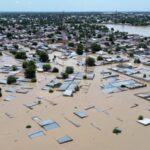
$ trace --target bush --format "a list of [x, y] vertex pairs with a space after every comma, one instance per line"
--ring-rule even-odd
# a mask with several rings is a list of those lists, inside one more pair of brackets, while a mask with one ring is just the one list
[[59, 73], [59, 69], [55, 67], [54, 67], [52, 71], [54, 73]]
[[113, 129], [113, 133], [117, 135], [121, 133], [123, 131], [119, 130], [121, 129], [115, 128]]
[[16, 52], [15, 57], [17, 59], [27, 59], [26, 52]]
[[83, 53], [83, 45], [81, 44], [80, 43], [77, 47], [76, 53], [79, 55], [82, 55]]
[[29, 129], [33, 127], [31, 125], [27, 125], [26, 128]]
[[129, 57], [133, 58], [134, 57], [134, 53], [129, 53]]
[[7, 84], [17, 83], [16, 82], [16, 78], [13, 76], [9, 76], [7, 79]]
[[146, 74], [145, 75], [144, 73], [143, 78], [146, 78]]
[[144, 43], [140, 43], [138, 46], [138, 48], [142, 48], [146, 49], [147, 47], [148, 46]]
[[74, 73], [74, 68], [69, 66], [67, 67], [66, 68], [65, 73], [70, 74]]
[[1, 51], [0, 54], [1, 57], [3, 55]]
[[22, 66], [25, 70], [27, 67], [31, 67], [31, 66], [36, 69], [36, 67], [35, 62], [31, 60], [32, 61], [24, 61], [22, 65]]
[[68, 78], [68, 74], [66, 73], [62, 73], [62, 77], [63, 79], [67, 79]]
[[33, 83], [37, 82], [37, 79], [36, 78], [32, 78], [31, 81]]
[[44, 72], [45, 71], [49, 71], [51, 69], [51, 65], [49, 64], [44, 64], [43, 67]]
[[103, 59], [103, 57], [102, 56], [98, 56], [97, 59], [97, 61], [102, 61]]
[[53, 93], [54, 92], [51, 88], [49, 91], [49, 93]]
[[43, 62], [49, 62], [49, 58], [48, 53], [47, 53], [43, 51], [38, 51], [37, 53], [39, 56], [40, 61]]
[[76, 86], [75, 91], [79, 91], [80, 90], [79, 86]]
[[95, 66], [95, 59], [91, 57], [88, 57], [86, 60], [86, 65], [89, 66]]
[[101, 50], [102, 49], [101, 46], [95, 43], [94, 42], [91, 46], [92, 52], [94, 53]]
[[8, 39], [12, 39], [13, 36], [12, 33], [7, 33], [7, 35], [6, 35]]
[[25, 60], [22, 64], [22, 68], [25, 68], [23, 69], [27, 68], [28, 64], [27, 60], [26, 62]]
[[38, 101], [38, 105], [41, 105], [42, 103], [42, 101]]
[[126, 85], [122, 85], [119, 87], [123, 88], [126, 88]]
[[30, 66], [26, 68], [25, 71], [25, 77], [29, 79], [37, 78], [36, 77], [36, 69], [34, 67]]
[[36, 66], [34, 61], [27, 61], [23, 62], [22, 66], [25, 70], [25, 74], [24, 72], [26, 78], [27, 78], [31, 79], [36, 78]]
[[138, 63], [137, 64], [141, 63], [140, 59], [138, 58], [137, 57], [134, 61], [134, 63]]
[[75, 46], [73, 42], [69, 42], [68, 45], [70, 47], [74, 47]]
[[85, 76], [84, 74], [83, 79], [86, 80], [87, 78], [86, 74]]
[[144, 118], [141, 114], [138, 118], [138, 120], [143, 120]]
[[13, 45], [15, 49], [17, 49], [18, 51], [19, 47], [16, 43], [15, 45]]
[[12, 67], [12, 71], [17, 71], [18, 69], [14, 64]]
[[119, 46], [117, 46], [115, 50], [118, 52], [121, 51], [121, 47]]

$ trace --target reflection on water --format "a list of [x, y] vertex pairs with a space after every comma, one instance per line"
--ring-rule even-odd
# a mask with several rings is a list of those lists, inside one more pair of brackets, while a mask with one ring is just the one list
[[118, 31], [116, 30], [123, 32], [128, 32], [130, 34], [136, 34], [148, 37], [150, 37], [150, 26], [135, 26], [125, 25], [111, 24], [106, 24], [106, 25], [109, 29], [114, 28], [115, 31]]

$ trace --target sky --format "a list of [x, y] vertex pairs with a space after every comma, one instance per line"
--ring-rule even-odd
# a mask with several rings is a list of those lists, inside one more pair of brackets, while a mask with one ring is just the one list
[[64, 11], [88, 11], [150, 11], [150, 0], [0, 0], [0, 12], [7, 11], [46, 11], [51, 12]]

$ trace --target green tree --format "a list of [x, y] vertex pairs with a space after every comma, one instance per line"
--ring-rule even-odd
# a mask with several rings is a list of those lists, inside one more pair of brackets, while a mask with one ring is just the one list
[[17, 83], [16, 82], [16, 77], [12, 76], [8, 76], [7, 80], [7, 84]]
[[12, 39], [13, 36], [12, 33], [7, 33], [7, 37], [8, 39]]
[[97, 59], [97, 61], [102, 61], [103, 59], [103, 57], [102, 56], [98, 56]]
[[121, 133], [123, 131], [119, 130], [121, 129], [115, 128], [113, 129], [113, 133], [117, 135]]
[[49, 58], [48, 53], [43, 51], [40, 51], [36, 53], [39, 55], [39, 60], [42, 62], [49, 62]]
[[83, 45], [82, 44], [78, 44], [76, 52], [78, 55], [82, 55], [83, 53]]
[[95, 59], [91, 57], [88, 57], [86, 60], [86, 65], [89, 66], [95, 66]]
[[101, 50], [102, 49], [101, 46], [95, 43], [94, 42], [91, 46], [92, 52], [94, 53]]
[[27, 59], [26, 52], [16, 52], [15, 57], [17, 59]]
[[62, 73], [62, 77], [63, 79], [67, 79], [68, 78], [68, 74], [66, 73]]
[[36, 77], [36, 69], [34, 67], [30, 66], [28, 66], [25, 70], [25, 77], [29, 79], [37, 78]]
[[139, 58], [135, 58], [134, 63], [140, 64], [141, 62]]
[[52, 69], [53, 74], [54, 73], [58, 73], [59, 71], [59, 69], [55, 67]]
[[25, 73], [25, 77], [31, 79], [35, 78], [36, 80], [36, 66], [34, 61], [27, 61], [23, 62], [23, 67], [25, 70], [24, 75]]
[[45, 71], [49, 71], [51, 69], [51, 65], [49, 64], [44, 64], [43, 67], [44, 72]]
[[12, 71], [17, 71], [18, 69], [14, 64], [12, 67]]
[[32, 66], [35, 70], [36, 68], [35, 62], [31, 60], [32, 61], [24, 61], [22, 65], [22, 66], [25, 70], [27, 67], [31, 67]]
[[67, 67], [66, 68], [65, 73], [70, 74], [74, 73], [74, 68], [70, 66], [69, 66]]
[[75, 46], [73, 42], [69, 42], [68, 45], [70, 47], [74, 47]]
[[144, 118], [141, 114], [138, 118], [138, 120], [143, 120]]

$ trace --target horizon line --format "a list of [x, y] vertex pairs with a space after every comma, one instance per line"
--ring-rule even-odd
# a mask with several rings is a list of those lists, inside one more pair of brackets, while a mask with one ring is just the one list
[[0, 11], [0, 13], [63, 13], [61, 12], [66, 13], [107, 13], [105, 12], [110, 13], [115, 13], [113, 12], [117, 13], [115, 12], [119, 13], [123, 13], [121, 12], [126, 13], [150, 13], [150, 9], [149, 11], [140, 11], [142, 10], [132, 11], [133, 10], [126, 11], [122, 10], [124, 11], [115, 10], [117, 11], [67, 11], [64, 10], [60, 11]]

